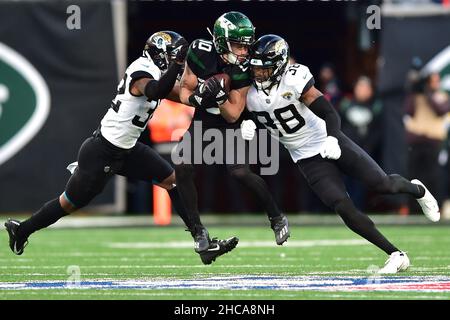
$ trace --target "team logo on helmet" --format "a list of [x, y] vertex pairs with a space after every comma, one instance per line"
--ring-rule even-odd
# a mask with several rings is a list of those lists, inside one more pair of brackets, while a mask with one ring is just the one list
[[166, 48], [166, 44], [170, 44], [172, 39], [170, 35], [166, 33], [162, 32], [160, 32], [156, 34], [155, 35], [152, 40], [152, 41], [158, 49], [162, 49], [165, 50]]
[[286, 45], [284, 40], [280, 40], [276, 42], [274, 46], [275, 53], [278, 55], [282, 55], [284, 59], [285, 56], [286, 58], [287, 52], [287, 50]]

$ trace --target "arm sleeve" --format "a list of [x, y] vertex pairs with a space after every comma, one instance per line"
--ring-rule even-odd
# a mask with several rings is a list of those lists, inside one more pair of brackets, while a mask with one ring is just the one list
[[324, 96], [320, 96], [311, 103], [309, 107], [313, 113], [325, 121], [326, 125], [327, 135], [336, 137], [340, 130], [341, 125], [341, 121], [340, 117], [337, 112]]
[[172, 63], [169, 67], [166, 73], [157, 81], [149, 81], [145, 88], [145, 94], [149, 101], [161, 99], [165, 98], [171, 91], [177, 79], [177, 76], [182, 66], [176, 63]]

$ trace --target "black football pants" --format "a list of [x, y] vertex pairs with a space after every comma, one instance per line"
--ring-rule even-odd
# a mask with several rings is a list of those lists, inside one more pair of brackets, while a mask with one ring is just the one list
[[379, 193], [390, 194], [405, 193], [416, 197], [420, 196], [420, 192], [419, 188], [406, 179], [399, 175], [387, 175], [371, 157], [362, 149], [342, 133], [337, 137], [342, 152], [341, 157], [337, 160], [324, 159], [319, 155], [306, 159], [299, 160], [297, 163], [300, 170], [317, 196], [329, 207], [339, 214], [347, 226], [352, 230], [377, 246], [388, 254], [398, 250], [378, 231], [368, 216], [357, 210], [347, 193], [343, 180], [342, 173], [358, 179], [369, 188]]

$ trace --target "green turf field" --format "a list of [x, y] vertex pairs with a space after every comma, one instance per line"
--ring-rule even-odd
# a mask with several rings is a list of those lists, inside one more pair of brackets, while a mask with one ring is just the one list
[[[346, 291], [301, 290], [266, 286], [271, 281], [282, 281], [286, 286], [291, 278], [316, 280], [340, 277], [356, 277], [370, 282], [373, 270], [384, 265], [386, 255], [374, 246], [364, 241], [343, 226], [291, 227], [291, 239], [285, 247], [275, 246], [272, 231], [267, 227], [227, 227], [209, 227], [211, 235], [223, 238], [235, 235], [241, 239], [235, 250], [221, 257], [210, 266], [204, 266], [193, 250], [191, 236], [180, 227], [122, 228], [96, 229], [52, 229], [40, 231], [30, 238], [30, 243], [22, 256], [16, 256], [9, 250], [6, 230], [0, 231], [0, 268], [1, 272], [0, 299], [450, 299], [450, 290], [431, 292], [425, 290], [393, 291], [382, 290]], [[380, 230], [400, 248], [408, 252], [411, 262], [410, 270], [398, 275], [402, 277], [448, 277], [450, 283], [450, 234], [448, 226], [381, 226]], [[183, 288], [79, 288], [13, 289], [10, 283], [48, 283], [52, 281], [75, 283], [78, 279], [82, 282], [115, 280], [151, 284], [156, 282], [173, 284], [178, 280], [189, 281]], [[212, 277], [219, 277], [210, 288], [195, 288], [198, 283]], [[234, 282], [244, 285], [240, 288], [213, 286], [221, 281]], [[246, 288], [245, 284], [258, 282], [261, 276], [267, 282], [259, 288]], [[79, 278], [67, 273], [79, 269]]]

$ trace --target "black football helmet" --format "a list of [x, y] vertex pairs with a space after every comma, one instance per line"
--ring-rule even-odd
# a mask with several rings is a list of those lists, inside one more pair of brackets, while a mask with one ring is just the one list
[[251, 46], [250, 55], [250, 65], [254, 86], [262, 91], [269, 90], [276, 84], [280, 82], [283, 74], [285, 71], [289, 61], [289, 47], [286, 41], [278, 35], [269, 34], [261, 37]]
[[152, 60], [159, 69], [163, 72], [167, 70], [169, 63], [173, 61], [182, 45], [189, 43], [181, 35], [173, 31], [160, 31], [151, 35], [147, 41], [144, 48], [143, 55]]

